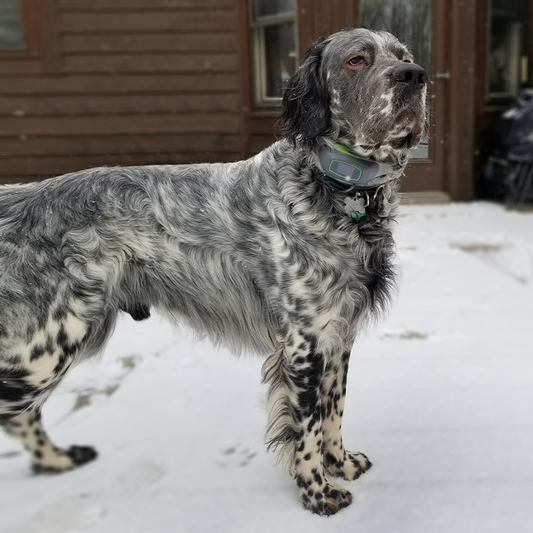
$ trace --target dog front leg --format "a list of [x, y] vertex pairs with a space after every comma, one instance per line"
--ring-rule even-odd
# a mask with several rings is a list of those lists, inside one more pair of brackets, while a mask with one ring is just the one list
[[324, 355], [317, 350], [317, 341], [313, 335], [300, 331], [294, 331], [284, 338], [278, 351], [267, 359], [263, 367], [263, 382], [269, 384], [268, 403], [267, 443], [269, 448], [279, 449], [280, 459], [286, 463], [299, 488], [300, 496], [305, 507], [315, 513], [322, 515], [331, 515], [352, 503], [352, 495], [346, 490], [326, 478], [321, 460], [323, 440], [321, 397], [321, 386], [324, 375], [325, 364]]
[[322, 396], [323, 440], [324, 466], [331, 475], [343, 478], [350, 481], [356, 479], [371, 467], [371, 463], [364, 454], [357, 452], [349, 452], [344, 447], [341, 431], [346, 392], [346, 386], [350, 351], [346, 350], [340, 359], [333, 358], [327, 363], [322, 384]]

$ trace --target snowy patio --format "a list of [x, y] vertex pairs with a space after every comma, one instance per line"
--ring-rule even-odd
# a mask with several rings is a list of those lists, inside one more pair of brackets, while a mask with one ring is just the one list
[[398, 294], [387, 319], [369, 329], [354, 347], [350, 371], [343, 437], [348, 447], [367, 453], [375, 466], [356, 483], [341, 482], [354, 493], [354, 504], [329, 519], [311, 515], [299, 503], [296, 486], [262, 445], [264, 418], [259, 359], [245, 356], [238, 359], [173, 329], [156, 318], [139, 324], [124, 316], [102, 359], [75, 369], [43, 410], [46, 424], [57, 444], [94, 444], [101, 454], [97, 461], [76, 471], [56, 477], [30, 475], [27, 458], [16, 442], [0, 434], [0, 532], [5, 533], [241, 533], [282, 532], [438, 533], [533, 532], [533, 213], [517, 213], [486, 203], [402, 207], [397, 231], [399, 278]]

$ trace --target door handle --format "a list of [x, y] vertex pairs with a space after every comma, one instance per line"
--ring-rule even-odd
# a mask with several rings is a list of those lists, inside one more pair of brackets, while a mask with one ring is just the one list
[[449, 71], [447, 71], [443, 73], [436, 73], [435, 76], [436, 79], [450, 79], [451, 76]]

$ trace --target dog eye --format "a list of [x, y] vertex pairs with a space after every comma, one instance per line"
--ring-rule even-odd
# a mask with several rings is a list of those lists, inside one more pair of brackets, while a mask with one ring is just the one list
[[403, 62], [412, 63], [413, 63], [413, 60], [409, 58], [407, 58], [403, 60]]
[[352, 66], [358, 66], [365, 63], [365, 57], [361, 56], [353, 56], [348, 62], [349, 65]]

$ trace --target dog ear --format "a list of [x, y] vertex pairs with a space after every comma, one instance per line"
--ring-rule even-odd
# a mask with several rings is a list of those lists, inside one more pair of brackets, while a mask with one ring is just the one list
[[323, 36], [307, 48], [304, 59], [299, 69], [289, 81], [283, 96], [281, 113], [277, 123], [280, 133], [295, 144], [303, 144], [310, 148], [314, 147], [318, 138], [326, 133], [330, 127], [330, 114], [329, 93], [320, 70], [322, 54], [327, 42]]

